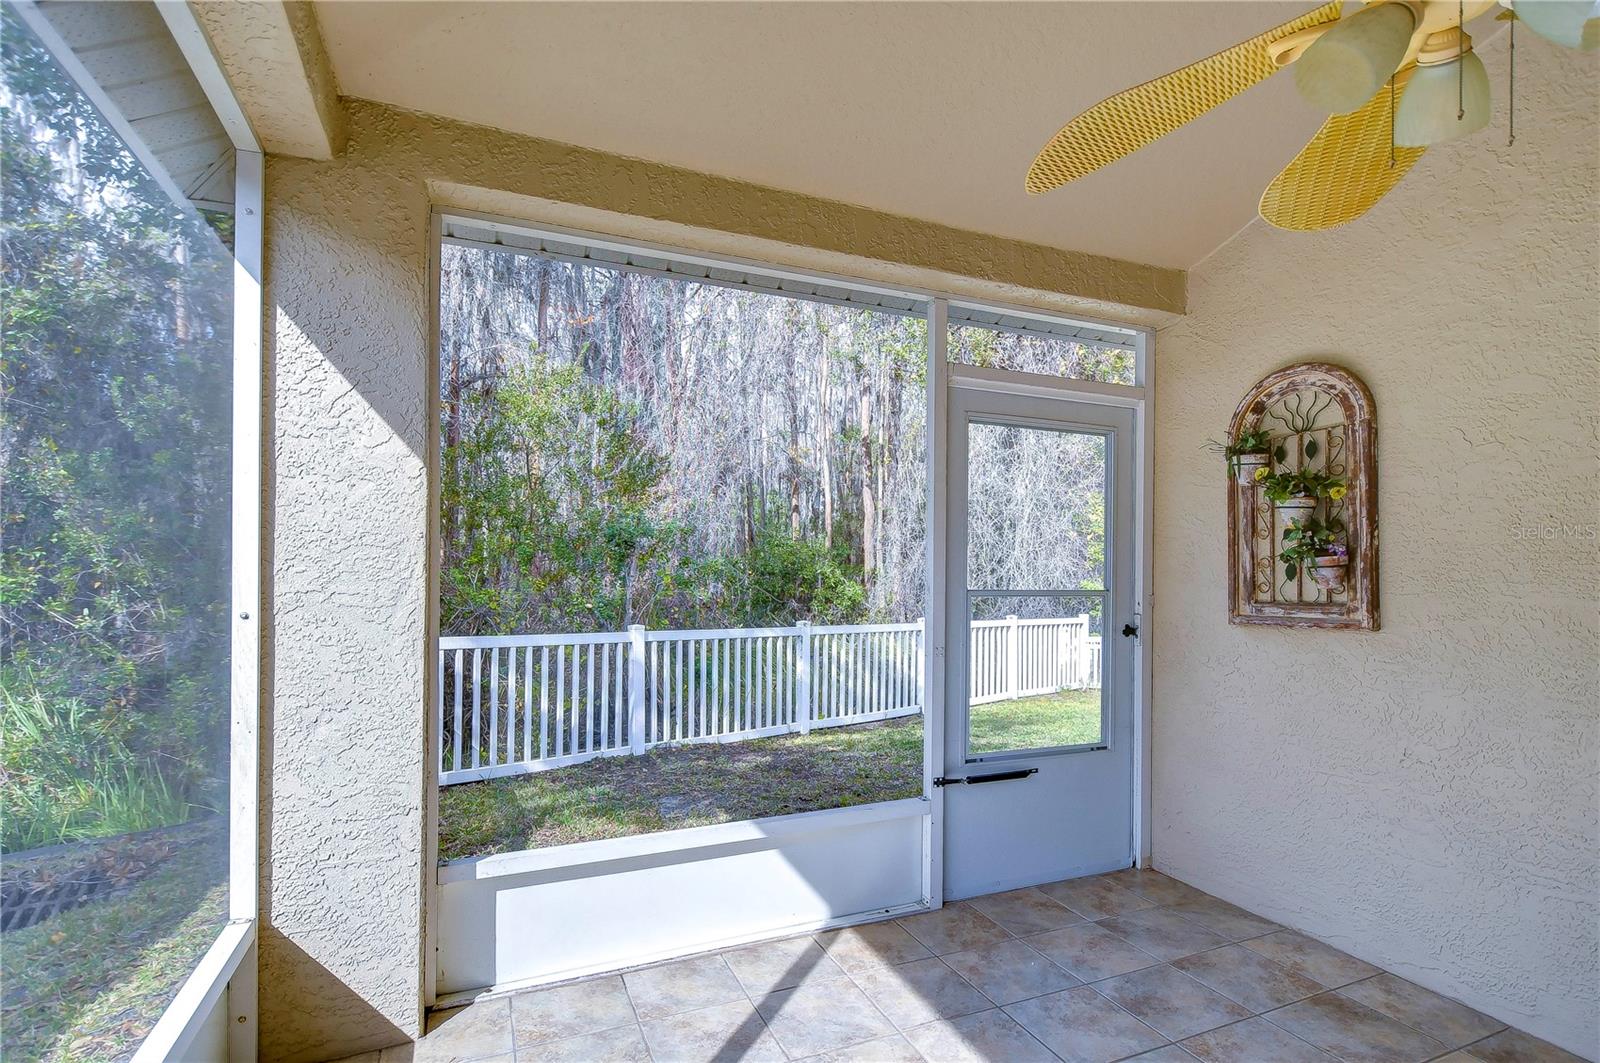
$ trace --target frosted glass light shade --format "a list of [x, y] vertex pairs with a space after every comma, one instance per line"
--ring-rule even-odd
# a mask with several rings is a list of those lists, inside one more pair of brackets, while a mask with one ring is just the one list
[[[1490, 119], [1490, 87], [1484, 65], [1475, 53], [1469, 52], [1459, 59], [1440, 64], [1417, 67], [1401, 97], [1395, 115], [1394, 142], [1399, 147], [1426, 147], [1483, 129]], [[1465, 116], [1458, 119], [1458, 99], [1465, 110]]]
[[1551, 41], [1566, 47], [1592, 51], [1600, 48], [1600, 0], [1516, 0], [1513, 9], [1518, 19], [1534, 32]]
[[1309, 103], [1330, 114], [1345, 114], [1363, 106], [1392, 75], [1404, 57], [1417, 20], [1408, 4], [1391, 2], [1371, 5], [1338, 22], [1313, 43], [1293, 64], [1296, 87]]

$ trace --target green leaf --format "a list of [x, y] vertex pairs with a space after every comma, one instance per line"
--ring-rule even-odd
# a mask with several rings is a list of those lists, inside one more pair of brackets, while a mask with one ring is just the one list
[[1293, 562], [1289, 562], [1285, 564], [1285, 571], [1287, 579], [1295, 579], [1297, 572], [1297, 565]]
[[1315, 439], [1310, 439], [1305, 443], [1304, 450], [1304, 454], [1307, 460], [1313, 459], [1319, 450], [1319, 446]]
[[1286, 461], [1287, 457], [1287, 451], [1284, 445], [1280, 443], [1275, 448], [1273, 452], [1275, 458], [1279, 463]]

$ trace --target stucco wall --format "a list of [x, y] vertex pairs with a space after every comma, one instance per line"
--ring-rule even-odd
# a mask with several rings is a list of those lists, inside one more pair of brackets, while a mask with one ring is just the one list
[[[1158, 333], [1154, 618], [1154, 862], [1162, 869], [1591, 1057], [1597, 1056], [1597, 950], [1600, 601], [1596, 416], [1600, 406], [1600, 131], [1596, 57], [1562, 51], [1524, 34], [1518, 42], [1517, 145], [1505, 147], [1504, 37], [1484, 50], [1501, 111], [1488, 132], [1431, 150], [1393, 193], [1363, 220], [1321, 235], [1282, 234], [1258, 222], [1189, 274], [1189, 315]], [[1370, 634], [1229, 626], [1227, 622], [1223, 468], [1201, 445], [1222, 435], [1241, 393], [1270, 369], [1312, 358], [1344, 363], [1366, 379], [1377, 403], [1382, 632]]]
[[269, 482], [267, 697], [263, 712], [260, 991], [263, 1060], [320, 1060], [401, 1042], [416, 1033], [420, 1012], [424, 843], [427, 482], [426, 333], [427, 202], [420, 181], [356, 166], [272, 157], [267, 161], [266, 294], [270, 333], [272, 466]]
[[716, 249], [897, 281], [960, 274], [963, 293], [1053, 306], [1119, 308], [1125, 320], [1163, 320], [1183, 307], [1182, 273], [953, 230], [942, 226], [348, 100], [350, 141], [343, 155], [328, 161], [271, 156], [266, 173], [266, 277], [272, 398], [262, 795], [261, 1039], [263, 1059], [292, 1061], [336, 1058], [416, 1035], [424, 984], [424, 900], [428, 871], [428, 440], [427, 266], [430, 206], [476, 207], [527, 214], [561, 205], [564, 218], [633, 219], [664, 235], [713, 234]]

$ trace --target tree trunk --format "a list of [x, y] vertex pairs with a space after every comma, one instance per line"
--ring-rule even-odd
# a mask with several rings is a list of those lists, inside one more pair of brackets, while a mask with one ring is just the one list
[[819, 329], [817, 367], [819, 424], [820, 482], [822, 494], [823, 528], [825, 549], [831, 551], [833, 547], [834, 516], [833, 464], [831, 459], [832, 439], [833, 435], [830, 405], [830, 377], [827, 355], [827, 329]]
[[864, 587], [870, 597], [876, 574], [875, 546], [877, 533], [877, 518], [874, 486], [872, 404], [872, 391], [869, 380], [862, 380], [858, 407], [858, 428], [860, 432], [860, 488], [862, 523], [861, 532], [861, 554]]

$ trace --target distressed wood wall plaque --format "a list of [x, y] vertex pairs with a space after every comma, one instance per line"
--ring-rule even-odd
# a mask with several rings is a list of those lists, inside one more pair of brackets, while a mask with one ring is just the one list
[[1228, 440], [1262, 428], [1271, 436], [1271, 471], [1309, 470], [1341, 478], [1347, 487], [1341, 499], [1322, 499], [1316, 517], [1341, 523], [1349, 560], [1342, 587], [1331, 589], [1321, 586], [1303, 570], [1290, 579], [1278, 558], [1287, 522], [1256, 483], [1240, 483], [1228, 476], [1229, 599], [1230, 623], [1375, 630], [1379, 627], [1375, 428], [1373, 399], [1363, 381], [1347, 370], [1327, 363], [1302, 363], [1278, 370], [1259, 381], [1242, 400], [1229, 425]]

